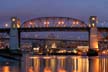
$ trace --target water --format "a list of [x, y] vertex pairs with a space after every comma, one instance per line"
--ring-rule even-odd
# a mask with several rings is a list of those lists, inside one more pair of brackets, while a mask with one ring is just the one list
[[[30, 59], [27, 59], [27, 61], [26, 65], [29, 65], [27, 66], [26, 66], [27, 72], [108, 72], [108, 59], [107, 55], [106, 57], [96, 56], [98, 57], [91, 57], [75, 56], [34, 56], [32, 57], [32, 56], [28, 58]], [[0, 72], [21, 72], [20, 69], [21, 67], [19, 63], [17, 62], [13, 62], [15, 61], [11, 62], [11, 64], [7, 63], [8, 64], [4, 64], [0, 63], [1, 64], [0, 67]], [[8, 59], [7, 61], [9, 61]], [[23, 64], [22, 66], [24, 66]], [[24, 67], [23, 68], [24, 70]]]

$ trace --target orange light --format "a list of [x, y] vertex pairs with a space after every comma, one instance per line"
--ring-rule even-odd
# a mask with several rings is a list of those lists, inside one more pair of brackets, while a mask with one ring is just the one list
[[98, 42], [93, 42], [94, 44], [94, 48], [98, 49]]
[[58, 68], [58, 72], [67, 72], [64, 68], [60, 68], [59, 70]]
[[28, 70], [28, 72], [34, 72], [32, 67], [31, 66]]
[[74, 21], [71, 23], [76, 24], [76, 22]]
[[105, 50], [104, 52], [103, 50], [102, 54], [106, 54]]
[[3, 68], [3, 72], [10, 72], [10, 70], [9, 66], [4, 66]]
[[79, 24], [79, 21], [76, 21], [76, 24]]
[[47, 67], [45, 67], [44, 72], [52, 72], [51, 68]]
[[17, 28], [20, 28], [20, 24], [17, 24]]
[[95, 27], [95, 25], [96, 24], [92, 23], [92, 26]]
[[44, 21], [44, 24], [49, 24], [49, 21]]
[[20, 23], [21, 25], [20, 20], [20, 19], [17, 19], [17, 28], [20, 28]]

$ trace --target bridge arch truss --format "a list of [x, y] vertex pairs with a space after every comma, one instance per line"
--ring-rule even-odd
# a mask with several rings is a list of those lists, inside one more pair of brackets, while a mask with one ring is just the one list
[[37, 27], [35, 28], [40, 27], [87, 27], [87, 23], [86, 25], [85, 22], [78, 19], [66, 17], [38, 17], [40, 18], [36, 18], [28, 20], [23, 23], [21, 27], [24, 28], [34, 28]]

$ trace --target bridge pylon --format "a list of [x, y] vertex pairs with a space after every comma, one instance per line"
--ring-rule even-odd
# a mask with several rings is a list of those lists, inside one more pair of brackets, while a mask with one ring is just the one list
[[18, 34], [17, 23], [17, 18], [16, 17], [12, 17], [11, 19], [11, 23], [10, 34], [10, 38], [9, 43], [10, 43], [9, 47], [12, 51], [13, 50], [19, 49], [19, 41], [18, 43], [19, 39], [18, 35], [19, 36]]
[[98, 33], [96, 25], [97, 23], [97, 17], [95, 16], [90, 16], [89, 21], [90, 21], [90, 25], [88, 26], [90, 26], [89, 39], [89, 45], [90, 49], [97, 50], [98, 50], [98, 34], [96, 33]]

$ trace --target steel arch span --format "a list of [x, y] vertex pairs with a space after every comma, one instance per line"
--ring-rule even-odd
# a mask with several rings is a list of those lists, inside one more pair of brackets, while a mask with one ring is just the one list
[[51, 27], [85, 27], [83, 28], [87, 27], [87, 23], [86, 25], [85, 22], [78, 19], [66, 17], [38, 17], [40, 18], [35, 18], [25, 21], [21, 26], [21, 28], [36, 28], [40, 27], [38, 28]]

